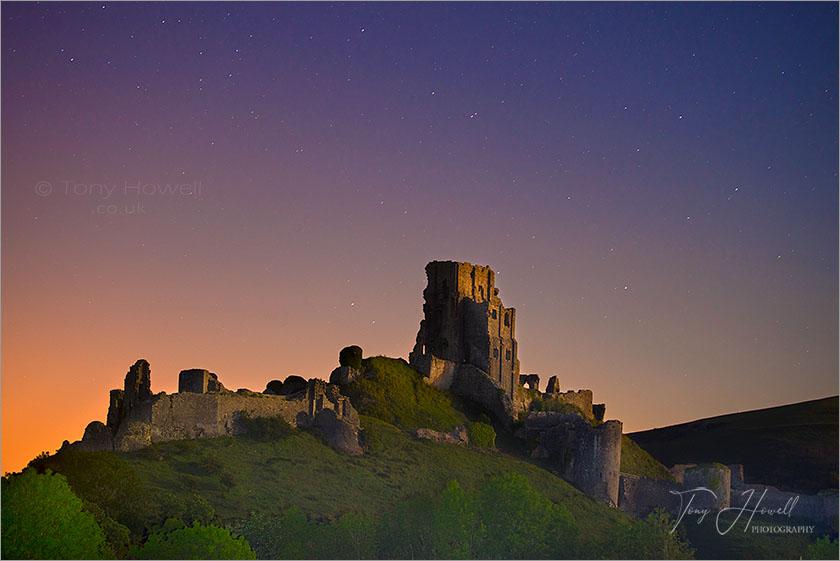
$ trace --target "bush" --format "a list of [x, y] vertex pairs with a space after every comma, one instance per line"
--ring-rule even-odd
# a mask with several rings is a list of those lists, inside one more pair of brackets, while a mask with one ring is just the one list
[[474, 422], [467, 425], [470, 443], [471, 445], [482, 448], [493, 449], [495, 446], [495, 442], [496, 434], [494, 429], [491, 425], [481, 422]]
[[63, 450], [52, 456], [33, 460], [30, 465], [42, 473], [50, 469], [65, 476], [73, 492], [84, 501], [94, 503], [103, 509], [111, 518], [129, 528], [134, 536], [139, 536], [144, 532], [147, 523], [166, 517], [160, 512], [160, 492], [146, 488], [138, 479], [133, 468], [114, 453], [102, 451], [96, 452], [72, 450]]
[[133, 547], [130, 552], [130, 557], [138, 559], [256, 559], [255, 554], [244, 537], [234, 537], [229, 530], [213, 525], [203, 526], [195, 522], [192, 527], [151, 534], [145, 544], [141, 547]]
[[2, 478], [2, 557], [17, 559], [89, 559], [102, 558], [105, 554], [105, 537], [101, 528], [96, 522], [93, 515], [84, 510], [83, 503], [71, 490], [64, 476], [49, 471], [39, 475], [35, 469], [29, 468], [17, 475]]
[[238, 423], [248, 437], [258, 440], [264, 440], [269, 441], [278, 440], [291, 434], [294, 430], [290, 424], [281, 416], [267, 417], [251, 417], [248, 413], [244, 412], [238, 417]]
[[524, 477], [511, 473], [491, 478], [485, 482], [477, 492], [466, 491], [453, 479], [437, 497], [412, 497], [399, 504], [393, 512], [384, 514], [377, 534], [380, 558], [401, 559], [552, 559], [576, 558], [578, 552], [578, 532], [575, 520], [566, 508], [555, 504], [535, 491]]
[[361, 347], [353, 345], [344, 348], [340, 351], [339, 358], [339, 364], [342, 366], [348, 366], [357, 370], [361, 370], [363, 352]]
[[297, 393], [306, 389], [307, 385], [307, 381], [302, 377], [295, 375], [289, 375], [282, 384], [280, 395], [291, 395]]
[[424, 381], [422, 375], [408, 366], [404, 361], [382, 357], [372, 357], [364, 360], [365, 376], [358, 378], [342, 387], [342, 393], [349, 397], [354, 407], [360, 414], [372, 416], [405, 430], [421, 428], [429, 428], [440, 431], [450, 431], [456, 426], [465, 423], [465, 416], [453, 408], [453, 396], [449, 393], [434, 387]]
[[573, 516], [565, 507], [557, 505], [534, 490], [526, 478], [518, 474], [508, 473], [490, 479], [480, 488], [476, 498], [477, 503], [476, 510], [481, 521], [482, 534], [473, 553], [473, 557], [483, 559], [564, 559], [576, 557], [577, 551], [578, 530]]
[[271, 380], [266, 386], [266, 390], [270, 390], [272, 392], [277, 395], [282, 395], [283, 382], [279, 380]]
[[614, 526], [603, 545], [603, 549], [600, 556], [605, 559], [692, 559], [694, 552], [687, 540], [684, 527], [681, 526], [677, 532], [672, 532], [675, 523], [668, 514], [661, 508], [657, 508], [643, 520], [635, 520], [632, 524], [625, 522], [620, 522]]
[[838, 539], [833, 540], [827, 535], [819, 538], [813, 543], [808, 546], [803, 556], [804, 559], [812, 559], [816, 560], [825, 559], [838, 559]]

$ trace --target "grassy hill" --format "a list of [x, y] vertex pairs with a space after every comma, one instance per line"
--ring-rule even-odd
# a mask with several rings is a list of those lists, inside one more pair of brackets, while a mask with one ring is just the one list
[[310, 516], [332, 518], [351, 512], [377, 514], [387, 511], [412, 496], [439, 493], [449, 480], [456, 479], [464, 489], [473, 490], [494, 475], [510, 472], [523, 475], [538, 492], [569, 509], [584, 532], [594, 537], [603, 536], [614, 522], [627, 519], [626, 515], [600, 504], [555, 475], [528, 462], [497, 453], [415, 439], [392, 425], [368, 416], [362, 416], [362, 425], [368, 450], [363, 456], [353, 457], [335, 452], [314, 433], [297, 430], [278, 440], [258, 441], [243, 437], [227, 437], [163, 443], [155, 446], [153, 451], [144, 450], [122, 455], [146, 486], [182, 495], [195, 492], [206, 499], [224, 521], [247, 518], [251, 511], [277, 514], [294, 505]]
[[[446, 431], [456, 425], [485, 420], [481, 411], [442, 390], [430, 386], [402, 360], [376, 357], [364, 360], [365, 376], [342, 388], [360, 412], [364, 455], [353, 457], [333, 450], [318, 429], [294, 429], [278, 419], [254, 419], [248, 435], [166, 442], [128, 453], [67, 451], [32, 462], [42, 471], [48, 468], [66, 475], [70, 484], [102, 526], [119, 557], [126, 555], [129, 541], [139, 543], [148, 533], [171, 527], [169, 518], [214, 522], [235, 527], [268, 517], [284, 518], [293, 506], [311, 520], [330, 521], [347, 520], [344, 514], [386, 520], [417, 497], [438, 497], [452, 479], [467, 493], [477, 494], [492, 477], [510, 473], [523, 477], [534, 491], [567, 509], [573, 516], [582, 556], [659, 558], [662, 549], [644, 549], [658, 540], [667, 539], [669, 526], [656, 539], [654, 527], [590, 498], [553, 473], [550, 462], [531, 459], [524, 444], [498, 429], [497, 449], [442, 444], [413, 438], [409, 431], [422, 426]], [[625, 435], [623, 439], [622, 471], [666, 479], [671, 476], [662, 465]], [[714, 536], [692, 535], [697, 547], [712, 556], [736, 552], [755, 558], [756, 539], [742, 540], [727, 548]], [[783, 557], [796, 556], [808, 543], [787, 536], [779, 538]], [[287, 554], [297, 558], [311, 554], [303, 551]], [[603, 548], [612, 543], [614, 551]]]
[[655, 458], [666, 465], [681, 463], [699, 463], [711, 461], [744, 464], [746, 482], [766, 483], [786, 490], [815, 494], [819, 489], [838, 488], [838, 396], [800, 403], [709, 418], [672, 426], [634, 433], [628, 435]]

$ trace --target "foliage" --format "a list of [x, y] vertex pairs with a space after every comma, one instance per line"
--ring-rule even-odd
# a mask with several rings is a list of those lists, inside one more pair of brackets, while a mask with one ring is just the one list
[[87, 559], [102, 558], [110, 553], [105, 548], [105, 535], [92, 514], [84, 510], [83, 503], [71, 490], [64, 476], [49, 471], [39, 475], [35, 469], [27, 468], [21, 474], [2, 477], [2, 557], [17, 559]]
[[347, 513], [334, 521], [322, 522], [307, 518], [300, 509], [294, 507], [285, 510], [280, 516], [271, 516], [260, 513], [253, 513], [249, 519], [238, 524], [236, 528], [249, 542], [259, 558], [272, 559], [361, 559], [372, 558], [375, 554], [376, 521], [370, 514]]
[[281, 439], [291, 434], [294, 429], [281, 415], [270, 417], [252, 417], [246, 412], [242, 412], [237, 419], [238, 424], [249, 438], [269, 441]]
[[577, 528], [573, 517], [565, 507], [558, 506], [534, 490], [525, 478], [517, 474], [507, 473], [490, 479], [479, 491], [477, 511], [483, 528], [483, 535], [476, 552], [478, 558], [508, 559], [527, 558], [568, 558], [575, 555], [577, 536]]
[[489, 424], [481, 422], [474, 422], [472, 423], [468, 423], [467, 427], [469, 436], [470, 444], [482, 448], [494, 449], [495, 443], [496, 434], [494, 428]]
[[98, 505], [92, 502], [83, 500], [84, 509], [93, 515], [95, 520], [102, 530], [106, 540], [106, 546], [113, 555], [118, 558], [122, 558], [126, 556], [130, 543], [130, 530], [125, 525], [121, 524], [111, 517], [105, 514], [105, 511]]
[[160, 518], [160, 507], [155, 495], [146, 491], [137, 479], [134, 470], [122, 459], [110, 452], [89, 452], [70, 449], [61, 451], [53, 456], [33, 460], [30, 465], [42, 473], [49, 469], [64, 475], [73, 491], [83, 500], [98, 505], [106, 515], [129, 528], [133, 534], [140, 535], [145, 529], [145, 521]]
[[[274, 442], [242, 437], [194, 439], [194, 447], [182, 451], [177, 442], [159, 443], [163, 461], [149, 460], [138, 451], [120, 455], [133, 466], [145, 485], [179, 497], [202, 495], [222, 520], [243, 520], [254, 511], [277, 517], [289, 506], [297, 506], [309, 517], [337, 519], [348, 511], [379, 516], [414, 496], [436, 496], [449, 480], [456, 479], [466, 492], [472, 493], [491, 477], [508, 472], [514, 472], [526, 477], [533, 488], [554, 502], [563, 504], [575, 515], [584, 540], [593, 541], [605, 536], [613, 522], [631, 518], [617, 509], [611, 509], [588, 497], [560, 478], [528, 461], [505, 454], [487, 454], [470, 447], [453, 446], [415, 439], [388, 423], [363, 415], [361, 419], [366, 453], [358, 458], [338, 453], [308, 432], [295, 430], [287, 437]], [[236, 485], [229, 487], [220, 484], [218, 475], [208, 474], [201, 461], [211, 450], [218, 454], [227, 471], [236, 475]], [[161, 522], [171, 515], [164, 511], [151, 521]], [[187, 475], [194, 481], [187, 486]]]
[[266, 389], [271, 391], [275, 394], [282, 395], [283, 382], [279, 380], [272, 380], [266, 385]]
[[622, 441], [620, 471], [624, 473], [671, 481], [675, 481], [674, 477], [667, 468], [655, 459], [631, 439], [626, 435], [622, 434]]
[[377, 534], [379, 558], [392, 559], [431, 559], [435, 557], [434, 552], [435, 537], [434, 528], [430, 522], [433, 518], [434, 508], [431, 497], [425, 496], [413, 496], [396, 506], [394, 510], [383, 515]]
[[255, 555], [245, 538], [232, 536], [229, 530], [213, 525], [201, 525], [196, 522], [192, 526], [167, 532], [163, 532], [151, 534], [146, 542], [140, 547], [131, 548], [130, 557], [138, 559], [256, 559]]
[[837, 538], [833, 539], [826, 535], [819, 538], [813, 543], [808, 546], [803, 555], [803, 559], [812, 559], [816, 560], [825, 559], [838, 559], [839, 551]]
[[307, 381], [300, 376], [294, 375], [289, 375], [284, 381], [279, 395], [291, 395], [304, 390], [307, 386]]
[[334, 526], [333, 536], [330, 542], [336, 545], [343, 544], [342, 552], [329, 556], [333, 559], [370, 559], [375, 556], [376, 546], [376, 520], [370, 514], [356, 513], [345, 513]]
[[679, 527], [677, 532], [672, 532], [675, 523], [663, 508], [657, 508], [643, 520], [637, 520], [632, 523], [623, 522], [614, 526], [603, 546], [602, 557], [606, 559], [693, 559], [694, 551], [690, 546], [685, 536], [684, 527]]
[[382, 357], [374, 357], [363, 360], [365, 375], [346, 385], [341, 391], [351, 399], [352, 404], [360, 413], [375, 417], [405, 430], [420, 428], [429, 428], [441, 431], [450, 431], [457, 425], [466, 423], [464, 415], [455, 409], [453, 398], [449, 393], [427, 384], [419, 373], [409, 367], [404, 361]]
[[465, 492], [456, 481], [450, 481], [438, 498], [415, 497], [398, 506], [393, 512], [384, 516], [378, 533], [380, 558], [506, 559], [527, 558], [566, 558], [576, 555], [578, 532], [574, 519], [567, 509], [557, 505], [535, 491], [521, 475], [505, 474], [488, 479], [476, 493]]
[[[209, 522], [216, 514], [208, 501], [191, 490], [175, 494], [160, 489], [148, 488], [138, 479], [134, 470], [125, 460], [110, 452], [92, 452], [73, 450], [63, 450], [53, 456], [36, 458], [29, 464], [40, 472], [52, 470], [65, 476], [72, 490], [83, 500], [102, 527], [115, 551], [120, 552], [125, 546], [124, 535], [126, 527], [135, 539], [140, 537], [150, 528], [158, 527], [168, 517], [180, 518], [190, 523], [194, 521]], [[182, 441], [168, 443], [176, 454], [181, 454], [194, 450], [194, 446], [184, 447]], [[156, 464], [166, 463], [158, 460], [149, 460]], [[137, 456], [144, 457], [144, 451], [138, 451]]]
[[340, 351], [339, 358], [339, 364], [342, 366], [348, 366], [360, 371], [362, 364], [362, 357], [363, 351], [361, 347], [353, 345], [344, 348]]

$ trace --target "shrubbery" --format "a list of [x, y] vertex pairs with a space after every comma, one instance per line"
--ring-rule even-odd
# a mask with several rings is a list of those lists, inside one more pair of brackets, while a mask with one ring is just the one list
[[307, 386], [307, 381], [300, 376], [294, 375], [290, 375], [284, 380], [279, 393], [281, 395], [291, 395], [304, 390]]
[[836, 538], [832, 540], [828, 535], [819, 538], [813, 543], [808, 546], [803, 556], [804, 559], [811, 559], [815, 560], [826, 559], [838, 559], [838, 553], [840, 549], [838, 546], [838, 539]]
[[496, 434], [494, 428], [489, 424], [482, 422], [474, 422], [467, 425], [470, 444], [477, 447], [491, 449], [495, 448], [495, 442]]
[[280, 416], [266, 417], [252, 417], [248, 414], [244, 412], [238, 417], [237, 421], [247, 436], [254, 439], [271, 441], [280, 439], [291, 434], [294, 430], [292, 426]]
[[35, 469], [29, 468], [18, 474], [2, 478], [2, 557], [8, 559], [99, 559], [108, 554], [104, 534], [93, 515], [84, 510], [83, 503], [71, 490], [65, 477], [48, 471], [39, 475]]
[[279, 380], [271, 380], [266, 386], [266, 390], [270, 390], [272, 392], [277, 395], [282, 395], [283, 382]]
[[477, 492], [464, 491], [453, 479], [437, 497], [416, 496], [408, 498], [378, 520], [367, 514], [348, 513], [333, 521], [310, 520], [297, 508], [289, 508], [279, 516], [254, 515], [236, 527], [253, 547], [259, 558], [288, 559], [354, 559], [358, 558], [417, 559], [570, 558], [578, 553], [577, 525], [570, 513], [534, 491], [524, 477], [512, 473], [489, 479]]
[[449, 431], [466, 421], [464, 415], [454, 409], [452, 395], [427, 384], [419, 373], [409, 367], [404, 361], [382, 357], [372, 357], [364, 360], [363, 364], [366, 374], [343, 387], [342, 392], [350, 398], [353, 405], [360, 414], [373, 416], [405, 430], [420, 428], [429, 428], [441, 431]]
[[256, 559], [255, 554], [246, 540], [241, 536], [235, 537], [226, 529], [213, 525], [202, 525], [195, 523], [189, 527], [151, 534], [142, 546], [132, 548], [129, 554], [131, 558], [140, 559]]
[[363, 351], [361, 347], [353, 345], [344, 348], [340, 351], [339, 358], [339, 364], [342, 366], [348, 366], [360, 371], [362, 364], [362, 355]]
[[668, 514], [661, 508], [657, 508], [643, 520], [636, 520], [632, 523], [620, 523], [614, 526], [605, 542], [600, 556], [605, 559], [693, 559], [694, 550], [690, 546], [685, 536], [685, 528], [681, 526], [677, 532], [672, 532], [674, 522]]

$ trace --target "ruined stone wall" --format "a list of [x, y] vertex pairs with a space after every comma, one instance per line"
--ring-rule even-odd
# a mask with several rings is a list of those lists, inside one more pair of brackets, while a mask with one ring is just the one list
[[582, 389], [584, 390], [571, 391], [549, 394], [545, 395], [556, 398], [564, 402], [577, 406], [587, 418], [593, 418], [593, 391], [588, 389]]
[[654, 509], [660, 507], [665, 508], [669, 513], [678, 514], [680, 506], [680, 497], [677, 493], [683, 491], [683, 485], [679, 482], [621, 473], [619, 483], [619, 492], [618, 505], [620, 509], [635, 516], [642, 518], [646, 516]]
[[[352, 454], [362, 453], [358, 441], [359, 417], [348, 398], [341, 395], [337, 387], [317, 379], [310, 380], [302, 391], [290, 396], [269, 395], [240, 390], [235, 393], [225, 390], [214, 374], [198, 369], [182, 371], [179, 382], [185, 391], [170, 395], [164, 394], [150, 395], [150, 372], [147, 361], [138, 361], [129, 372], [126, 381], [126, 390], [112, 390], [110, 397], [107, 426], [96, 420], [89, 424], [82, 440], [71, 445], [79, 449], [131, 451], [159, 442], [242, 433], [242, 427], [238, 420], [244, 414], [254, 417], [270, 417], [279, 416], [293, 426], [317, 425], [322, 427], [328, 440], [337, 448]], [[138, 399], [141, 392], [128, 390], [137, 387], [148, 389], [148, 398]]]
[[786, 509], [794, 517], [801, 517], [816, 521], [829, 522], [838, 516], [838, 495], [837, 490], [825, 490], [813, 495], [807, 495], [783, 491], [771, 486], [756, 484], [747, 484], [737, 488], [732, 489], [730, 500], [732, 507], [742, 508], [746, 506], [749, 511], [756, 507], [768, 509]]
[[622, 425], [620, 421], [611, 420], [594, 427], [586, 420], [578, 414], [565, 414], [554, 412], [536, 412], [528, 415], [522, 428], [517, 432], [517, 436], [528, 439], [537, 438], [539, 442], [533, 456], [553, 459], [565, 479], [577, 485], [582, 491], [603, 501], [612, 506], [619, 505], [619, 487]]
[[[772, 486], [744, 483], [743, 465], [737, 464], [724, 466], [720, 464], [677, 464], [670, 470], [677, 480], [675, 482], [621, 473], [620, 477], [619, 498], [619, 509], [639, 517], [647, 515], [653, 508], [663, 507], [676, 517], [691, 499], [692, 508], [709, 509], [714, 512], [727, 508], [740, 509], [746, 508], [748, 513], [755, 508], [787, 512], [792, 516], [823, 522], [831, 522], [838, 512], [838, 490], [822, 491], [814, 496], [782, 491]], [[705, 491], [688, 492], [702, 487], [712, 490], [715, 496]], [[678, 493], [683, 493], [682, 504]]]
[[424, 291], [424, 315], [414, 348], [408, 357], [411, 365], [426, 376], [431, 376], [434, 363], [429, 356], [459, 365], [468, 364], [482, 371], [511, 398], [519, 384], [519, 371], [518, 350], [515, 338], [515, 308], [504, 308], [494, 284], [494, 272], [488, 267], [449, 261], [434, 261], [426, 266], [427, 285]]

